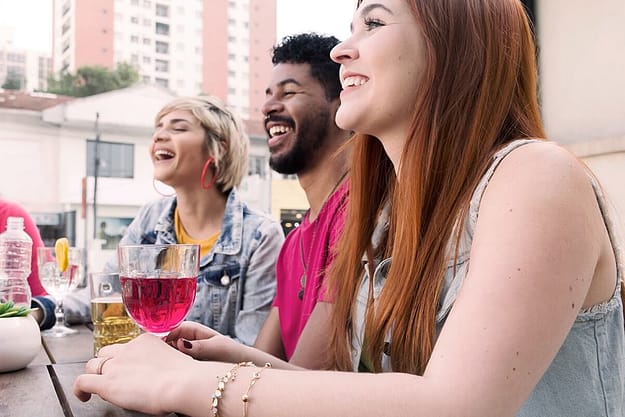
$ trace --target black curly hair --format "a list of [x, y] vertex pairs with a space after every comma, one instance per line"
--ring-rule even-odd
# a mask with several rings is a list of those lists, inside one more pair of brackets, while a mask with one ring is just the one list
[[303, 64], [309, 64], [311, 74], [324, 88], [327, 100], [333, 100], [339, 97], [341, 89], [339, 77], [339, 65], [330, 59], [330, 50], [340, 42], [335, 36], [325, 36], [311, 32], [283, 37], [281, 42], [272, 49], [272, 62], [275, 66], [280, 63]]

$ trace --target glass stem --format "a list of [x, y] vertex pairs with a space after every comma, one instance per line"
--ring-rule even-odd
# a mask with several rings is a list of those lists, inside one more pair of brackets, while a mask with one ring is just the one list
[[57, 327], [61, 327], [65, 326], [64, 321], [64, 314], [62, 305], [62, 301], [58, 302], [55, 310], [56, 322], [55, 326]]

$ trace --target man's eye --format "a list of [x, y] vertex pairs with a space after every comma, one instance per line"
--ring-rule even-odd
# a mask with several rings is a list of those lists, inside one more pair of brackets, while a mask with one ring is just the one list
[[297, 93], [293, 91], [286, 91], [282, 94], [285, 96], [295, 95]]
[[174, 131], [179, 132], [185, 132], [186, 130], [186, 128], [175, 128]]

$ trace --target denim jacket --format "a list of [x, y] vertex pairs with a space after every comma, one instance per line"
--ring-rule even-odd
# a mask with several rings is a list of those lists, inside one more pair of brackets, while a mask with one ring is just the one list
[[[213, 249], [200, 260], [200, 270], [194, 304], [186, 319], [204, 324], [247, 345], [252, 345], [269, 312], [275, 293], [275, 262], [284, 238], [282, 230], [278, 223], [265, 214], [251, 209], [241, 200], [233, 188], [228, 197], [220, 235]], [[129, 226], [119, 244], [170, 244], [177, 243], [174, 225], [174, 211], [177, 203], [176, 196], [159, 199], [144, 206]], [[117, 260], [115, 256], [106, 265], [105, 270], [117, 270]]]

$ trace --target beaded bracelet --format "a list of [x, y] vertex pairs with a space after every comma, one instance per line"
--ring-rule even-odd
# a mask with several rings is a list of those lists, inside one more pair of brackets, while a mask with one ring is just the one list
[[255, 366], [253, 362], [241, 362], [236, 364], [223, 376], [217, 376], [217, 387], [212, 396], [211, 410], [214, 417], [219, 417], [218, 404], [219, 406], [219, 400], [223, 398], [223, 395], [226, 383], [230, 381], [235, 381], [237, 374], [238, 370], [242, 367]]
[[244, 412], [243, 417], [248, 417], [248, 412], [249, 394], [256, 381], [260, 379], [261, 374], [264, 369], [271, 368], [271, 363], [267, 362], [264, 367], [259, 370], [253, 372], [247, 389], [245, 393], [243, 394], [241, 398], [243, 402], [244, 406]]

